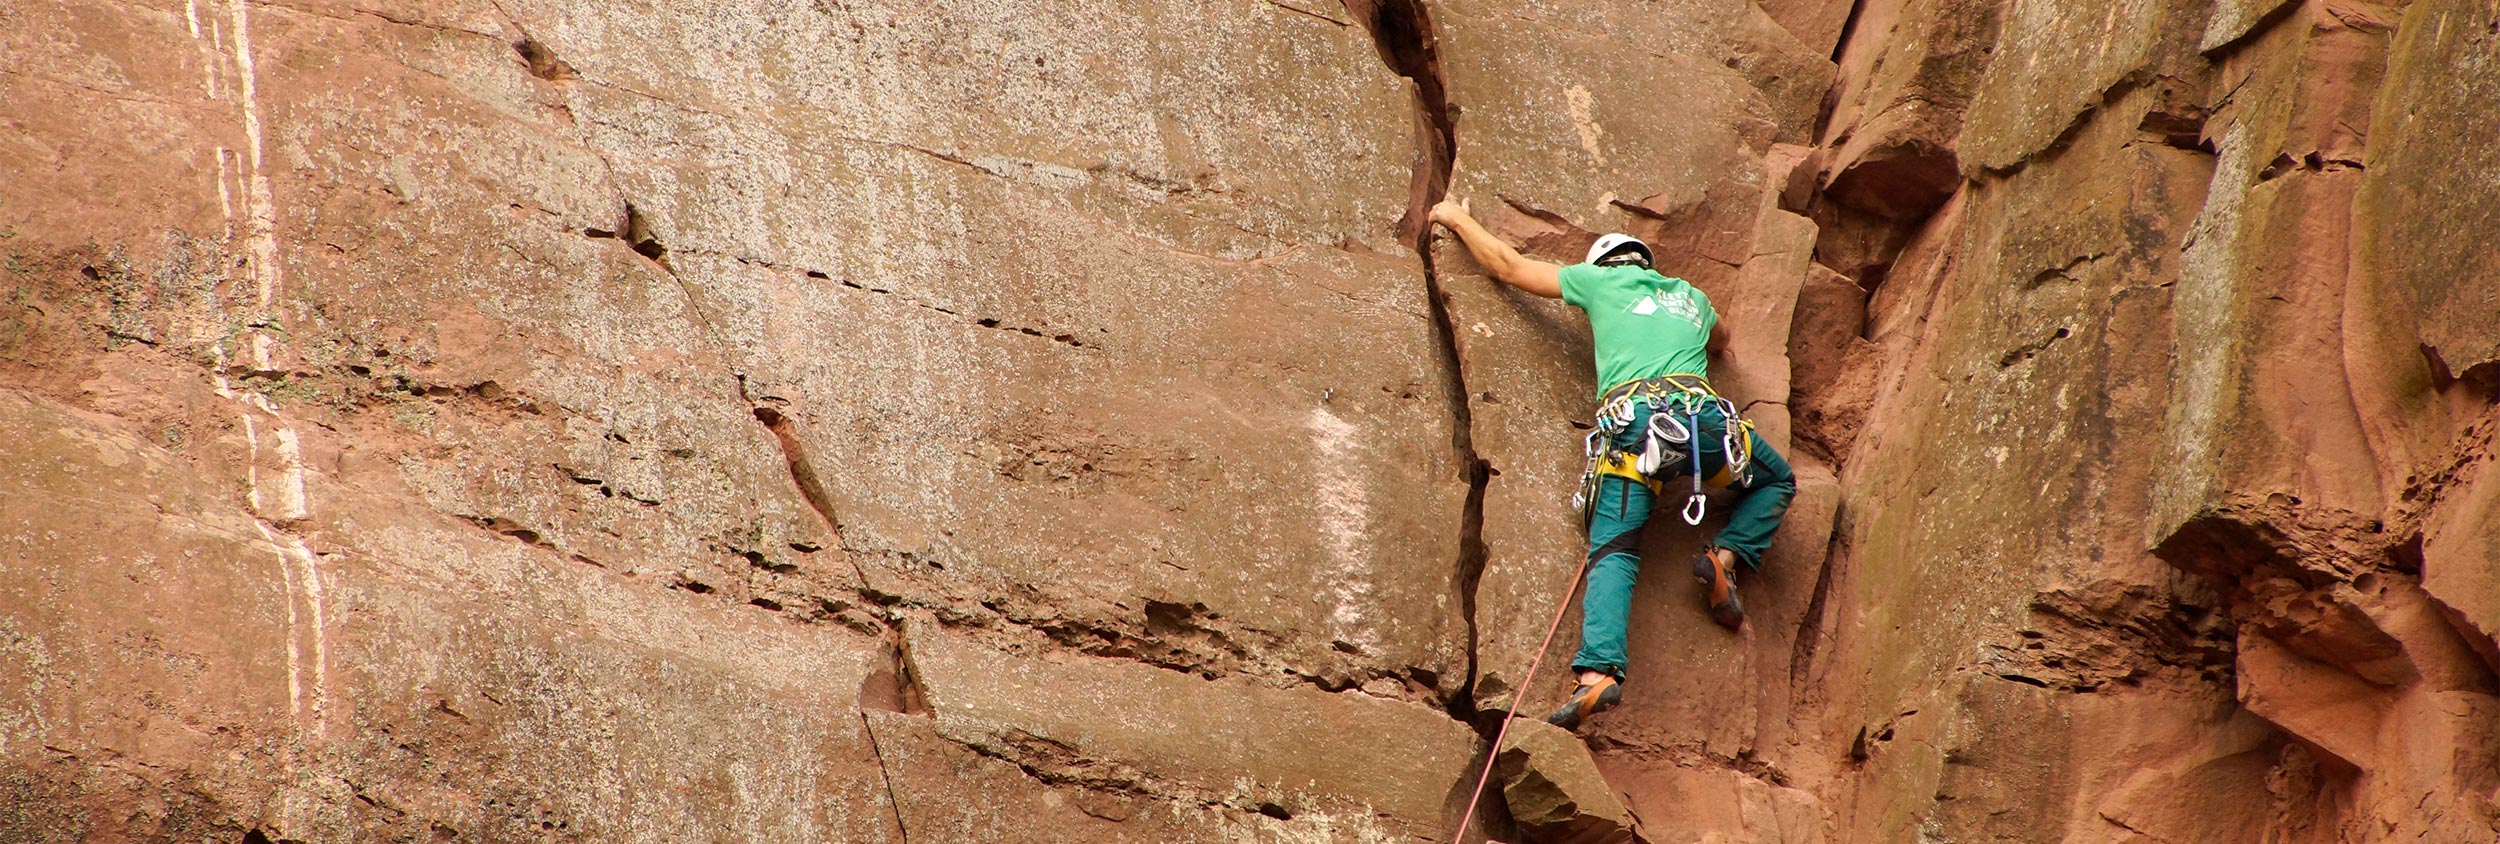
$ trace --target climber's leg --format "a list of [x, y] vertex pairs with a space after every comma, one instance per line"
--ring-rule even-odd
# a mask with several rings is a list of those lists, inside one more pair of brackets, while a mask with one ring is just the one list
[[1655, 496], [1647, 486], [1626, 478], [1608, 475], [1600, 479], [1597, 499], [1590, 504], [1589, 568], [1583, 602], [1582, 644], [1572, 663], [1575, 674], [1581, 675], [1570, 698], [1546, 719], [1552, 724], [1575, 730], [1584, 718], [1618, 703], [1627, 662], [1626, 640], [1631, 598], [1638, 571], [1638, 542]]
[[1582, 644], [1572, 663], [1574, 671], [1592, 671], [1623, 678], [1626, 666], [1626, 633], [1632, 595], [1638, 571], [1638, 548], [1643, 526], [1654, 502], [1654, 495], [1646, 486], [1625, 478], [1609, 476], [1601, 479], [1596, 500], [1592, 502], [1589, 523], [1589, 568], [1583, 602]]
[[1796, 489], [1795, 479], [1789, 463], [1756, 434], [1752, 434], [1752, 463], [1745, 476], [1728, 487], [1738, 493], [1728, 523], [1716, 536], [1712, 545], [1732, 551], [1736, 560], [1749, 569], [1759, 570], [1763, 556], [1782, 521]]
[[1720, 531], [1707, 552], [1693, 563], [1693, 574], [1701, 586], [1701, 597], [1715, 622], [1733, 631], [1741, 626], [1744, 614], [1734, 580], [1735, 569], [1740, 565], [1758, 570], [1761, 559], [1780, 523], [1795, 488], [1793, 473], [1785, 460], [1756, 434], [1748, 434], [1752, 444], [1751, 466], [1728, 487], [1739, 494], [1727, 526]]

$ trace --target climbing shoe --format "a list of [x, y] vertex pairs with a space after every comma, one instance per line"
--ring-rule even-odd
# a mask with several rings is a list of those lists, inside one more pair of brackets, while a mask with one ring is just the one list
[[1733, 552], [1723, 548], [1712, 548], [1693, 563], [1693, 574], [1702, 587], [1702, 597], [1713, 620], [1727, 629], [1736, 630], [1742, 624], [1744, 613], [1733, 579], [1735, 561]]
[[1604, 676], [1592, 684], [1581, 684], [1577, 686], [1569, 699], [1546, 719], [1550, 723], [1568, 730], [1576, 730], [1586, 717], [1614, 706], [1621, 700], [1622, 691], [1619, 681], [1611, 676]]

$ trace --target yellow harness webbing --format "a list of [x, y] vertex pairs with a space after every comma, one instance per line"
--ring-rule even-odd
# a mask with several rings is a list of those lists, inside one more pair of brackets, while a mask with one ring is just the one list
[[[1596, 474], [1603, 476], [1615, 476], [1641, 483], [1655, 493], [1662, 492], [1663, 481], [1642, 475], [1635, 466], [1638, 456], [1627, 452], [1610, 452], [1600, 457], [1594, 470]], [[1703, 481], [1710, 486], [1724, 488], [1734, 481], [1727, 462], [1722, 461], [1722, 465]], [[1750, 442], [1743, 446], [1750, 460]]]
[[1621, 477], [1641, 484], [1650, 489], [1653, 494], [1660, 493], [1663, 488], [1663, 482], [1643, 475], [1636, 468], [1638, 455], [1628, 452], [1610, 451], [1598, 457], [1594, 470], [1597, 475]]

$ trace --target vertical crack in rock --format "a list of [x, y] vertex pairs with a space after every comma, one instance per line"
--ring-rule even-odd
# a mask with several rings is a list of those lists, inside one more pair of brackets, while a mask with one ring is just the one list
[[895, 635], [885, 642], [881, 652], [882, 662], [864, 678], [858, 697], [861, 707], [913, 716], [931, 716], [934, 712], [927, 702], [927, 691], [910, 656], [909, 640], [896, 629]]
[[[797, 488], [829, 532], [829, 546], [850, 565], [857, 588], [864, 593], [874, 591], [859, 562], [850, 556], [842, 540], [841, 522], [817, 471], [810, 460], [793, 422], [774, 408], [758, 404], [749, 392], [745, 372], [734, 372], [739, 399], [750, 404], [752, 414], [773, 435]], [[591, 239], [616, 239], [653, 264], [681, 291], [705, 341], [724, 362], [733, 361], [720, 330], [703, 303], [696, 286], [676, 271], [668, 259], [668, 250], [659, 240], [648, 219], [631, 201], [624, 202], [624, 212], [616, 230], [585, 228], [580, 234]]]
[[[1840, 64], [1844, 54], [1851, 42], [1865, 10], [1866, 0], [1855, 0], [1851, 4], [1828, 59], [1836, 65]], [[1831, 117], [1835, 104], [1828, 97], [1823, 108], [1823, 113], [1817, 125], [1817, 135], [1821, 135], [1821, 126]], [[1837, 81], [1833, 90], [1838, 91]]]
[[[851, 558], [843, 542], [842, 525], [831, 498], [809, 456], [794, 422], [774, 408], [757, 404], [752, 410], [753, 417], [772, 434], [781, 451], [793, 481], [803, 498], [823, 523], [830, 536], [830, 548], [851, 564], [859, 588], [869, 589], [869, 583], [857, 560]], [[744, 377], [740, 377], [742, 398], [745, 392]]]
[[1474, 706], [1474, 686], [1479, 675], [1478, 658], [1480, 634], [1477, 618], [1478, 608], [1478, 590], [1490, 555], [1482, 539], [1483, 509], [1489, 477], [1495, 473], [1491, 466], [1469, 449], [1462, 452], [1470, 487], [1462, 508], [1460, 544], [1456, 576], [1462, 611], [1467, 627], [1467, 674], [1447, 705], [1452, 716], [1482, 728], [1481, 715]]
[[898, 836], [903, 844], [909, 844], [909, 835], [902, 808], [880, 740], [867, 713], [863, 710], [855, 712], [867, 737], [879, 768], [879, 773], [888, 797]]
[[[856, 588], [865, 593], [874, 592], [862, 566], [850, 556], [842, 540], [841, 522], [795, 428], [795, 424], [775, 408], [759, 404], [749, 391], [745, 373], [733, 371], [739, 399], [751, 405], [752, 414], [773, 436], [793, 480], [810, 509], [818, 515], [829, 534], [829, 547], [852, 567]], [[695, 284], [676, 271], [668, 258], [668, 250], [653, 230], [648, 217], [628, 199], [616, 229], [583, 228], [584, 238], [617, 240], [654, 265], [679, 289], [704, 341], [725, 362], [734, 367], [734, 360]]]
[[[1821, 148], [1818, 153], [1825, 154], [1839, 146], [1829, 135], [1832, 120], [1838, 112], [1840, 103], [1852, 81], [1845, 70], [1840, 70], [1823, 96], [1813, 125], [1812, 136]], [[1853, 0], [1834, 42], [1828, 58], [1835, 68], [1845, 68], [1844, 59], [1853, 42], [1865, 10], [1866, 0]], [[1804, 202], [1796, 207], [1805, 208]]]
[[1363, 23], [1383, 61], [1394, 73], [1412, 82], [1416, 108], [1417, 152], [1410, 187], [1410, 204], [1398, 225], [1399, 235], [1413, 243], [1431, 275], [1429, 208], [1447, 194], [1455, 152], [1454, 125], [1429, 12], [1421, 0], [1343, 0], [1348, 12]]
[[1824, 551], [1824, 563], [1820, 568], [1798, 631], [1793, 642], [1789, 675], [1792, 694], [1807, 688], [1811, 680], [1813, 662], [1831, 631], [1827, 630], [1830, 595], [1834, 585], [1835, 569], [1846, 563], [1850, 548], [1847, 538], [1851, 527], [1848, 520], [1853, 517], [1845, 501], [1837, 505], [1832, 530]]
[[680, 290], [699, 325], [705, 340], [727, 361], [728, 356], [719, 331], [697, 293], [696, 287], [676, 271], [668, 258], [668, 250], [652, 231], [648, 217], [629, 200], [624, 203], [623, 215], [614, 230], [586, 227], [580, 232], [584, 237], [595, 239], [612, 239], [620, 241], [629, 249], [652, 263]]
[[1473, 448], [1471, 398], [1458, 345], [1456, 329], [1433, 257], [1429, 210], [1448, 194], [1456, 148], [1453, 118], [1429, 11], [1421, 0], [1343, 0], [1348, 13], [1363, 23], [1388, 69], [1411, 82], [1415, 112], [1416, 145], [1408, 206], [1397, 227], [1400, 237], [1409, 241], [1422, 266], [1428, 307], [1451, 404], [1453, 443], [1469, 485], [1459, 524], [1460, 547], [1453, 575], [1467, 629], [1466, 678], [1448, 701], [1452, 716], [1474, 722], [1473, 690], [1478, 674], [1477, 588], [1488, 556], [1481, 537], [1485, 491], [1492, 469]]

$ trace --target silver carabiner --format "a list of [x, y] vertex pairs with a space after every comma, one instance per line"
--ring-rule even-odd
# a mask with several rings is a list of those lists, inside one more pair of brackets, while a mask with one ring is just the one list
[[1688, 500], [1687, 504], [1683, 510], [1682, 516], [1689, 525], [1697, 527], [1701, 524], [1706, 508], [1706, 497], [1699, 493], [1694, 493]]

